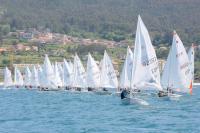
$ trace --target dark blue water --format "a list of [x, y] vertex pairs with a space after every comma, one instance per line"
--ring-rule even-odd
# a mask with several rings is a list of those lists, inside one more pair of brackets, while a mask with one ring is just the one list
[[186, 133], [200, 133], [200, 88], [198, 89], [194, 89], [194, 94], [191, 96], [187, 95], [182, 97], [179, 101], [172, 101], [160, 99], [153, 97], [149, 97], [146, 99], [150, 104], [149, 106], [131, 105], [123, 105], [118, 97], [114, 96], [96, 95], [89, 93], [80, 93], [58, 92], [44, 92], [25, 90], [0, 90], [0, 133], [126, 133], [139, 133], [169, 133], [173, 132]]

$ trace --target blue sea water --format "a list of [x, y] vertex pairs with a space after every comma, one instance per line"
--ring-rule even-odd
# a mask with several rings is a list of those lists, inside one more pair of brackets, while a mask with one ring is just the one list
[[97, 95], [90, 93], [72, 93], [65, 91], [47, 92], [24, 90], [0, 90], [0, 133], [139, 133], [192, 133], [200, 133], [200, 87], [198, 88], [194, 88], [192, 96], [188, 95], [181, 97], [181, 99], [177, 101], [173, 101], [161, 99], [152, 96], [145, 99], [149, 102], [150, 106], [132, 105], [123, 105], [119, 97], [106, 95]]

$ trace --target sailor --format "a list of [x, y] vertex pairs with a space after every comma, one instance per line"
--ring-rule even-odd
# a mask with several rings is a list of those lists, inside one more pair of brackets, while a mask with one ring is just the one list
[[121, 88], [119, 89], [122, 93], [123, 90], [127, 90], [127, 88]]
[[140, 92], [142, 91], [138, 89], [134, 89], [134, 92]]
[[67, 85], [65, 89], [67, 90], [71, 90], [70, 89]]
[[129, 91], [125, 89], [125, 91], [124, 89], [121, 93], [121, 99], [123, 99], [127, 98], [127, 95], [130, 94], [130, 91]]
[[163, 97], [167, 96], [167, 92], [161, 91], [159, 91], [158, 94], [159, 97]]
[[103, 88], [103, 91], [109, 91], [105, 88]]
[[76, 87], [77, 92], [78, 91], [81, 91], [81, 88], [80, 87]]
[[175, 93], [174, 92], [171, 88], [167, 87], [167, 92], [171, 94]]
[[88, 87], [88, 91], [93, 91], [94, 89], [90, 87]]
[[140, 92], [139, 88], [138, 90], [135, 84], [134, 87], [133, 92]]

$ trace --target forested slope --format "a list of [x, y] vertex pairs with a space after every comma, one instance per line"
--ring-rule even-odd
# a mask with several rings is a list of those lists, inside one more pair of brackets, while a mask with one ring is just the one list
[[46, 27], [51, 29], [52, 31], [57, 32], [65, 33], [85, 37], [89, 36], [120, 40], [131, 37], [131, 33], [134, 33], [135, 31], [137, 19], [138, 14], [140, 14], [155, 40], [153, 41], [157, 44], [169, 42], [169, 34], [174, 28], [180, 34], [184, 41], [188, 44], [191, 42], [200, 42], [200, 0], [0, 0], [0, 7], [4, 9], [4, 16], [1, 21], [5, 23], [9, 23], [11, 25], [11, 29], [23, 29], [29, 27]]

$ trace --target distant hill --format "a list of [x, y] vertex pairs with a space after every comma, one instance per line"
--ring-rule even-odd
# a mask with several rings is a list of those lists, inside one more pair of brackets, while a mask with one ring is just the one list
[[85, 37], [98, 37], [118, 41], [132, 37], [132, 33], [135, 33], [138, 13], [140, 14], [151, 33], [155, 44], [158, 45], [162, 43], [170, 43], [170, 33], [175, 29], [181, 36], [181, 37], [186, 44], [190, 44], [192, 42], [200, 43], [200, 0], [0, 0], [0, 7], [4, 9], [5, 13], [3, 18], [1, 18], [1, 23], [8, 23], [11, 25], [11, 29], [23, 29], [29, 27], [46, 27], [51, 29], [52, 31]]

